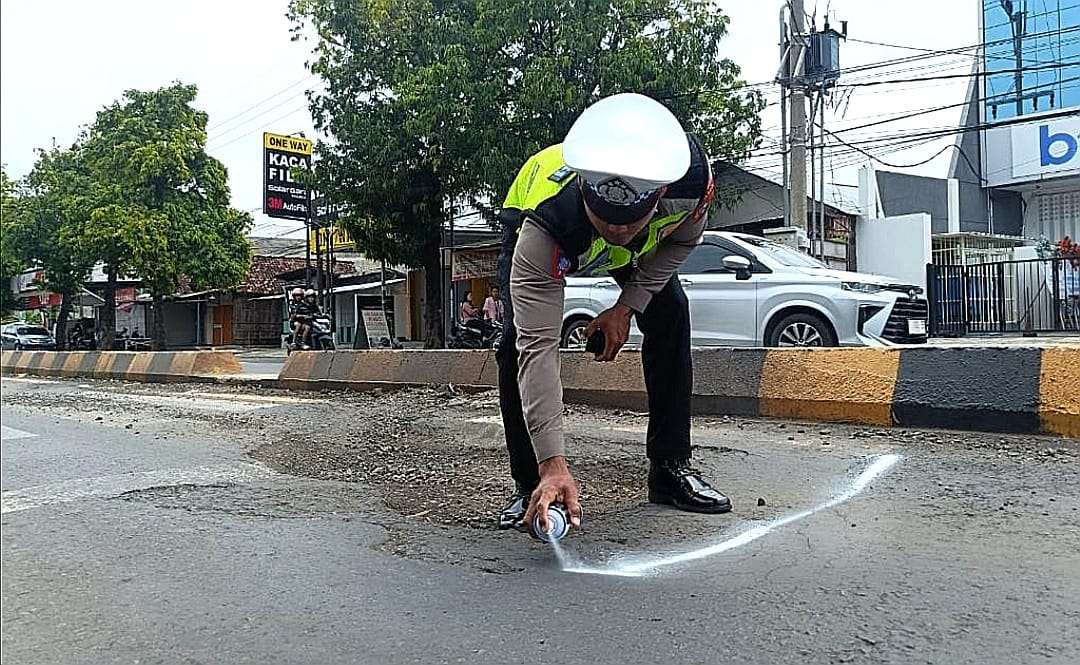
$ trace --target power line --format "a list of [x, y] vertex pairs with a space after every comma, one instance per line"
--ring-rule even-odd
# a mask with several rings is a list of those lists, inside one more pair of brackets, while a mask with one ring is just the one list
[[882, 164], [894, 168], [911, 168], [921, 166], [932, 161], [945, 152], [955, 146], [951, 145], [947, 145], [942, 148], [929, 157], [921, 161], [909, 164], [893, 164], [882, 159], [861, 148], [852, 145], [835, 136], [831, 131], [825, 129], [824, 131], [835, 138], [838, 142], [868, 157], [869, 158]]
[[972, 72], [964, 74], [951, 74], [923, 77], [883, 80], [875, 80], [845, 84], [838, 84], [838, 87], [849, 88], [866, 87], [892, 84], [967, 78], [973, 78], [1003, 74], [1013, 74], [1022, 72], [1041, 71], [1053, 69], [1058, 69], [1077, 66], [1073, 64], [1051, 64], [1038, 66], [999, 70], [987, 72]]
[[[996, 122], [932, 131], [918, 131], [903, 136], [900, 142], [912, 142], [922, 139], [932, 140], [963, 133], [984, 129], [1009, 126], [1022, 123], [1031, 122], [1030, 118], [1021, 116], [1017, 118]], [[1039, 120], [1050, 120], [1062, 117], [1072, 117], [1076, 111], [1069, 109], [1039, 116]], [[853, 141], [852, 144], [864, 144], [881, 143], [892, 139], [888, 137], [883, 137], [878, 139], [871, 139], [863, 141]], [[764, 153], [752, 156], [761, 157], [779, 155], [785, 155], [783, 151]], [[842, 129], [829, 133], [837, 134], [848, 130]]]
[[290, 90], [296, 86], [309, 80], [316, 77], [314, 74], [309, 74], [304, 77], [290, 84], [284, 88], [262, 99], [241, 111], [221, 121], [215, 123], [207, 128], [208, 131], [230, 123], [234, 119], [238, 118], [281, 94]]
[[[237, 136], [220, 145], [212, 146], [214, 150], [219, 150], [240, 140], [260, 131], [260, 127]], [[264, 123], [266, 125], [270, 125], [309, 108], [306, 102], [305, 104], [290, 111], [285, 114]], [[212, 147], [208, 145], [208, 149]]]
[[[880, 125], [926, 114], [963, 106], [969, 104], [971, 100], [966, 100], [963, 102], [924, 109], [893, 118], [845, 128], [838, 131], [846, 132]], [[1050, 86], [1055, 86], [1065, 82], [1080, 80], [1080, 76], [1063, 80], [1029, 87], [1034, 89]], [[1001, 96], [989, 96], [975, 100], [978, 104]], [[995, 126], [992, 123], [986, 126]]]
[[[980, 42], [970, 45], [951, 49], [937, 50], [927, 49], [927, 52], [920, 55], [909, 56], [879, 63], [872, 63], [842, 70], [842, 73], [852, 73], [869, 69], [875, 69], [888, 64], [901, 64], [946, 55], [971, 55], [962, 52], [974, 49], [1000, 45], [1012, 42], [1012, 37]], [[1063, 29], [1054, 30], [1041, 33], [1032, 33], [1025, 36], [1031, 38], [1052, 35], [1062, 35], [1080, 31], [1080, 26]]]
[[[292, 101], [298, 97], [305, 95], [305, 91], [286, 98], [278, 103], [264, 110], [260, 113], [231, 128], [219, 133], [213, 137], [208, 139], [208, 144], [216, 141], [242, 128], [260, 118]], [[305, 107], [308, 105], [305, 101]]]
[[[965, 51], [1008, 42], [1012, 39], [1003, 39], [990, 42], [982, 42], [971, 45], [945, 50], [928, 50], [928, 53], [896, 59], [868, 63], [841, 70], [841, 76], [902, 64], [948, 55], [971, 55], [961, 53]], [[741, 91], [748, 88], [776, 84], [775, 80], [751, 84], [745, 84], [720, 88], [671, 93], [658, 97], [658, 99], [672, 99], [709, 93], [716, 94], [722, 94]], [[1051, 31], [1055, 34], [1061, 34], [1080, 31], [1080, 26], [1073, 28]], [[1027, 37], [1035, 37], [1045, 33], [1033, 33]]]

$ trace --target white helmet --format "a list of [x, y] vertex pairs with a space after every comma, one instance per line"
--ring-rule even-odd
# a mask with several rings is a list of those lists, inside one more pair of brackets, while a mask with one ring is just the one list
[[608, 224], [630, 224], [654, 209], [659, 197], [659, 188], [681, 179], [690, 167], [691, 156], [688, 138], [680, 123], [666, 107], [651, 98], [636, 93], [622, 93], [605, 98], [588, 107], [573, 124], [562, 145], [564, 162], [582, 177], [586, 205]]

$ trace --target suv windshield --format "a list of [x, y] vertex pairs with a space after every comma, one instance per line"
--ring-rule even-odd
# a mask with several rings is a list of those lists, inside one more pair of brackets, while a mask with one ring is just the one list
[[46, 336], [50, 334], [44, 327], [38, 327], [25, 326], [17, 328], [17, 334], [22, 335], [31, 335]]
[[738, 240], [747, 243], [768, 253], [770, 257], [786, 266], [793, 267], [822, 268], [828, 268], [828, 266], [808, 255], [784, 245], [758, 237], [738, 236]]

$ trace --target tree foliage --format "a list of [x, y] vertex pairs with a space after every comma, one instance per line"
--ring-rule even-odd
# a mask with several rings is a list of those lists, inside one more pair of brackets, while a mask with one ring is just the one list
[[[330, 138], [317, 144], [313, 184], [346, 209], [342, 223], [371, 256], [409, 265], [426, 265], [429, 276], [437, 274], [439, 231], [453, 204], [467, 202], [488, 211], [497, 204], [522, 163], [535, 151], [561, 140], [578, 114], [590, 103], [613, 93], [633, 91], [659, 98], [692, 130], [699, 132], [713, 157], [738, 162], [759, 140], [761, 97], [745, 88], [736, 64], [717, 55], [729, 21], [707, 0], [401, 0], [291, 0], [289, 13], [297, 39], [315, 34], [311, 70], [325, 81], [325, 90], [309, 95], [317, 129]], [[429, 305], [440, 296], [428, 289]]]
[[13, 222], [7, 232], [22, 265], [41, 267], [44, 277], [42, 288], [62, 296], [60, 314], [57, 318], [56, 337], [61, 349], [66, 341], [66, 324], [74, 296], [78, 295], [95, 262], [95, 258], [81, 237], [81, 230], [88, 213], [81, 196], [87, 186], [89, 176], [80, 158], [80, 147], [77, 143], [73, 148], [66, 150], [54, 147], [49, 150], [41, 150], [32, 171], [24, 178], [14, 209]]
[[88, 134], [83, 153], [93, 182], [88, 194], [91, 209], [83, 231], [86, 241], [115, 274], [130, 274], [139, 277], [154, 297], [156, 315], [153, 335], [158, 349], [165, 343], [161, 310], [164, 298], [186, 285], [194, 289], [228, 288], [242, 281], [250, 267], [251, 247], [246, 235], [252, 221], [249, 214], [230, 208], [226, 168], [205, 152], [207, 115], [191, 106], [197, 93], [196, 87], [176, 84], [154, 91], [128, 90], [122, 99], [100, 111]]
[[14, 295], [10, 289], [11, 278], [19, 274], [24, 266], [15, 243], [14, 229], [18, 215], [17, 206], [16, 182], [8, 177], [6, 167], [0, 164], [0, 313], [7, 314], [15, 309]]

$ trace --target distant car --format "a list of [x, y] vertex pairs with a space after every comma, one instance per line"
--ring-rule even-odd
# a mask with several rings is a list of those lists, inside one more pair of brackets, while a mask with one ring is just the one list
[[56, 340], [46, 328], [27, 324], [17, 323], [7, 325], [0, 329], [0, 345], [4, 349], [27, 350], [56, 350]]
[[[809, 255], [762, 237], [728, 232], [706, 232], [702, 245], [694, 249], [678, 272], [690, 304], [693, 346], [831, 347], [836, 346], [881, 346], [926, 343], [928, 302], [920, 296], [923, 288], [883, 276], [834, 270]], [[615, 304], [621, 290], [612, 278], [567, 278], [561, 345], [570, 349], [584, 346], [586, 325], [601, 312]], [[631, 330], [630, 343], [639, 344], [643, 338], [635, 324]]]

